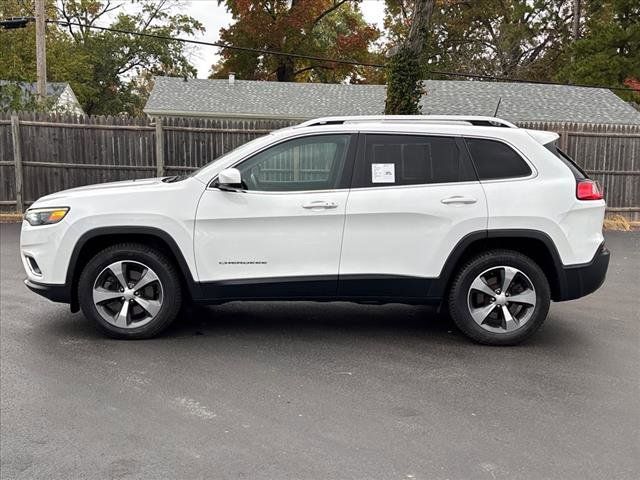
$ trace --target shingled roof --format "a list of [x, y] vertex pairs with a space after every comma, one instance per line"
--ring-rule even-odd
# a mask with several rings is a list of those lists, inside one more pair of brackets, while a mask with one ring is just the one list
[[[229, 118], [269, 118], [302, 120], [322, 116], [345, 115], [374, 115], [383, 113], [386, 89], [385, 85], [366, 85], [299, 83], [236, 80], [232, 85], [228, 80], [188, 79], [169, 77], [156, 77], [154, 86], [143, 112], [151, 116], [187, 116]], [[421, 102], [423, 114], [494, 115], [500, 99], [498, 116], [514, 122], [540, 121], [623, 124], [640, 124], [640, 113], [607, 89], [521, 83], [495, 83], [471, 81], [426, 80], [424, 84], [426, 93]]]

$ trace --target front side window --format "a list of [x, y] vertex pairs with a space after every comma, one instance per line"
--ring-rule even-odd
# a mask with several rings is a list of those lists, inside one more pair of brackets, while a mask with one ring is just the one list
[[354, 174], [353, 187], [373, 187], [401, 185], [413, 185], [470, 181], [477, 180], [464, 149], [459, 144], [455, 137], [405, 135], [367, 134], [364, 143], [364, 151], [359, 156]]
[[284, 142], [263, 151], [246, 160], [237, 166], [246, 189], [250, 191], [263, 191], [272, 192], [320, 190], [339, 189], [349, 148], [350, 140], [350, 134], [339, 134], [337, 135], [323, 135], [304, 137]]
[[502, 142], [494, 140], [473, 138], [467, 138], [466, 141], [468, 146], [480, 180], [491, 180], [509, 178], [525, 177], [531, 175], [532, 172], [529, 166], [517, 152], [508, 145]]

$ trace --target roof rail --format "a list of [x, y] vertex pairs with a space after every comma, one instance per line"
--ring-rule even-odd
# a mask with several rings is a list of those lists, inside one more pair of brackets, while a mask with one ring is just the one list
[[356, 123], [381, 122], [390, 123], [408, 123], [451, 124], [458, 124], [480, 126], [488, 126], [514, 128], [519, 128], [512, 123], [496, 117], [480, 116], [452, 115], [375, 115], [373, 116], [345, 116], [323, 117], [309, 120], [295, 126], [295, 128], [314, 126]]

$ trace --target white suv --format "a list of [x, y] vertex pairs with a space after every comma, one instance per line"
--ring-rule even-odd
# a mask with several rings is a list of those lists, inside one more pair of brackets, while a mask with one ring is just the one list
[[129, 181], [77, 188], [42, 197], [26, 212], [21, 234], [21, 253], [30, 289], [52, 300], [71, 304], [72, 312], [80, 309], [108, 335], [124, 338], [146, 338], [158, 334], [177, 317], [185, 301], [212, 304], [235, 300], [331, 300], [373, 303], [435, 304], [447, 308], [458, 327], [471, 338], [484, 344], [515, 344], [530, 336], [546, 319], [550, 301], [570, 300], [593, 292], [603, 283], [610, 258], [601, 234], [605, 205], [601, 191], [555, 144], [557, 133], [520, 129], [506, 121], [489, 117], [378, 117], [333, 117], [314, 120], [258, 138], [221, 157], [188, 176]]

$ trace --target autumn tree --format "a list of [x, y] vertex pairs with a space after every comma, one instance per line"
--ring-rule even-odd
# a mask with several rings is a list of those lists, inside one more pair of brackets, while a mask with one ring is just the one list
[[[318, 57], [344, 59], [367, 62], [371, 59], [370, 47], [379, 36], [379, 31], [364, 21], [357, 1], [341, 0], [219, 0], [219, 4], [224, 4], [232, 15], [233, 24], [220, 30], [220, 40], [231, 45]], [[212, 77], [224, 77], [233, 72], [243, 79], [260, 80], [333, 82], [339, 82], [349, 78], [356, 82], [362, 75], [363, 67], [299, 58], [225, 49], [221, 51], [222, 60], [212, 67]]]

